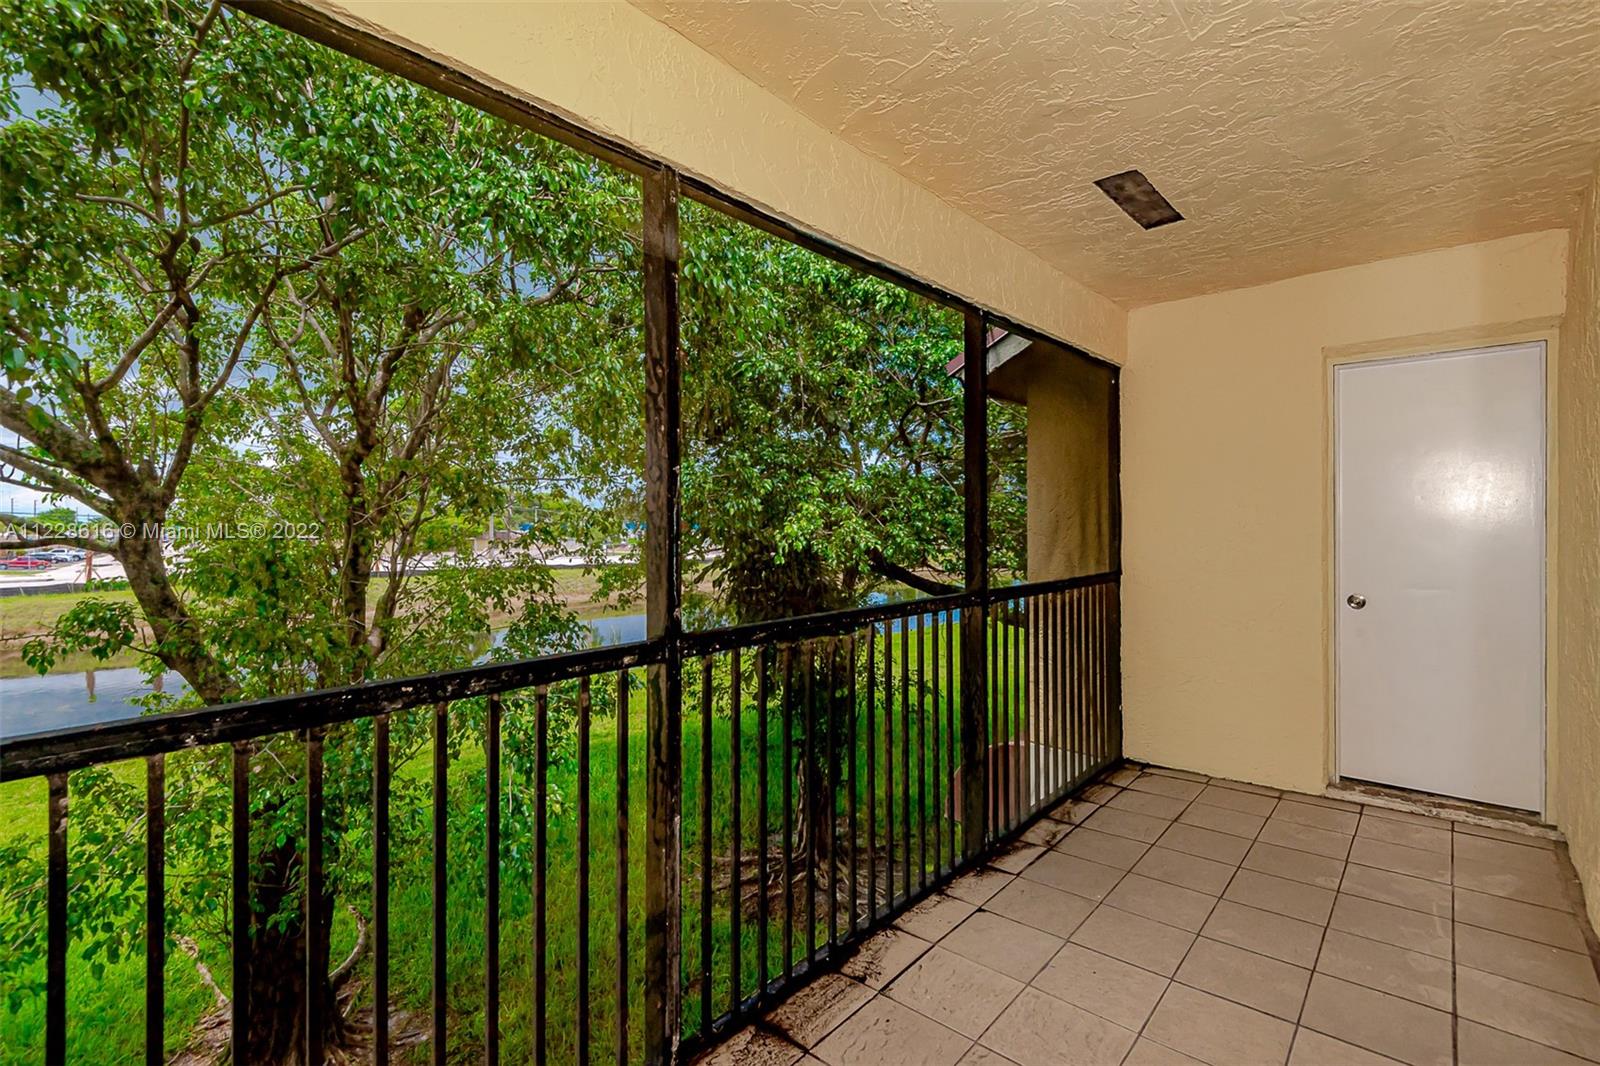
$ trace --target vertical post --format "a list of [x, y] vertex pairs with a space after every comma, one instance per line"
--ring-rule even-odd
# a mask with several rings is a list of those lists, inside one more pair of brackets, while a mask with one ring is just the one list
[[158, 753], [147, 758], [146, 955], [146, 1066], [160, 1066], [165, 1062], [164, 1043], [165, 999], [164, 994], [165, 938], [166, 928], [164, 904], [165, 884], [165, 755]]
[[[965, 524], [964, 549], [966, 591], [981, 594], [988, 590], [988, 523], [987, 416], [988, 393], [985, 326], [981, 312], [968, 306], [964, 311], [963, 415]], [[980, 851], [987, 836], [987, 760], [985, 729], [987, 717], [987, 603], [966, 606], [962, 613], [961, 722], [963, 856], [970, 859]]]
[[45, 1055], [46, 1063], [57, 1063], [66, 1061], [66, 965], [68, 934], [68, 781], [66, 773], [54, 773], [48, 777], [48, 832], [46, 922], [47, 929]]
[[1121, 598], [1122, 538], [1120, 380], [1120, 369], [1113, 369], [1111, 378], [1108, 439], [1110, 480], [1111, 534], [1110, 569], [1116, 576], [1110, 594], [1108, 674], [1110, 707], [1110, 757], [1120, 759], [1122, 755]]
[[679, 974], [680, 951], [681, 685], [679, 538], [680, 417], [677, 276], [679, 252], [677, 174], [665, 167], [643, 177], [646, 494], [645, 576], [647, 638], [665, 644], [665, 662], [651, 663], [647, 673], [646, 784], [647, 814], [645, 896], [644, 1052], [647, 1063], [666, 1063], [676, 1059], [681, 993]]

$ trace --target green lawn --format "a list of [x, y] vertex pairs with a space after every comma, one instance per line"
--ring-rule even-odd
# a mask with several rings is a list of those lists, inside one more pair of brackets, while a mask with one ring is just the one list
[[[471, 842], [481, 840], [484, 758], [480, 749], [465, 749], [452, 764], [448, 922], [452, 1062], [481, 1059], [485, 934], [483, 865]], [[746, 655], [739, 743], [742, 766], [736, 782], [731, 775], [732, 728], [725, 667], [719, 666], [710, 732], [713, 772], [710, 782], [713, 883], [717, 889], [711, 920], [713, 1014], [722, 1013], [731, 1002], [731, 908], [728, 881], [734, 789], [740, 796], [746, 874], [752, 872], [759, 841], [758, 721], [753, 673]], [[617, 720], [597, 714], [591, 732], [590, 997], [593, 1054], [600, 1061], [613, 1056], [617, 998]], [[577, 767], [569, 748], [551, 766], [547, 890], [550, 1061], [575, 1058], [577, 991]], [[69, 968], [69, 1055], [73, 1060], [124, 1061], [138, 1058], [142, 1039], [143, 958], [124, 959], [96, 981], [74, 947]], [[391, 1023], [393, 1029], [425, 1027], [430, 996], [432, 892], [429, 848], [394, 855], [391, 906], [391, 993], [395, 1011], [414, 1015]], [[936, 721], [941, 765], [960, 741], [950, 736], [950, 694], [960, 682], [944, 672], [945, 632], [935, 625], [924, 634], [923, 722], [929, 749], [925, 785], [910, 791], [911, 848], [903, 836], [906, 807], [896, 808], [895, 851], [910, 858], [914, 883], [922, 874], [920, 826], [926, 821], [930, 867], [938, 833], [947, 857], [957, 831], [934, 804], [933, 781], [948, 791], [948, 771], [938, 775], [932, 747]], [[686, 665], [683, 734], [684, 1032], [693, 1034], [700, 1025], [701, 746], [703, 742], [698, 664]], [[500, 890], [502, 1038], [506, 1062], [530, 1059], [533, 1027], [533, 885], [526, 879], [505, 877]], [[643, 972], [644, 720], [643, 671], [634, 672], [628, 767], [628, 977], [631, 1059], [638, 1057]], [[851, 766], [855, 767], [861, 840], [868, 839], [866, 745], [869, 713], [875, 728], [876, 836], [881, 846], [887, 834], [883, 738], [882, 639], [876, 648], [879, 682], [870, 696], [861, 681], [855, 708], [856, 747], [842, 752], [848, 712], [840, 714], [840, 786], [833, 811], [840, 836], [846, 835]], [[45, 791], [42, 780], [0, 785], [0, 837], [23, 835], [36, 843], [36, 871], [5, 871], [0, 877], [35, 876], [42, 870]], [[187, 957], [176, 953], [168, 964], [168, 1051], [183, 1047], [191, 1026], [212, 1004]], [[797, 788], [784, 773], [780, 700], [769, 700], [767, 738], [770, 869], [780, 864], [784, 787]], [[0, 1062], [37, 1062], [42, 1041], [43, 998], [26, 1000], [17, 1014], [0, 1014]], [[888, 724], [893, 735], [895, 792], [904, 798], [907, 770], [901, 762], [902, 729], [913, 724], [911, 770], [917, 771], [917, 714], [908, 719], [900, 705], [898, 634], [892, 652], [897, 674]], [[741, 929], [742, 996], [754, 992], [759, 936], [751, 906]], [[782, 897], [774, 894], [768, 951], [774, 976], [782, 966]], [[532, 847], [531, 825], [507, 819], [502, 854]], [[799, 959], [807, 948], [804, 896], [796, 896], [793, 954]], [[352, 924], [343, 917], [336, 927], [333, 955], [341, 958], [352, 941]], [[430, 759], [425, 750], [400, 772], [426, 780]], [[819, 895], [816, 907], [818, 942], [827, 941], [827, 896]], [[219, 952], [207, 962], [226, 988], [228, 960]], [[142, 763], [117, 766], [130, 782], [142, 781]], [[797, 707], [792, 720], [798, 749], [805, 716]], [[427, 1059], [427, 1044], [411, 1050], [415, 1062]], [[849, 916], [842, 907], [837, 916], [842, 936]], [[866, 879], [865, 852], [858, 871]]]

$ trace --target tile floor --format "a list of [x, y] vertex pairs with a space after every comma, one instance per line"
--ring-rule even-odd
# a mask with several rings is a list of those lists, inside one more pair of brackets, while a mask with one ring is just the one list
[[1172, 770], [1123, 768], [1032, 828], [1022, 843], [911, 912], [866, 944], [841, 970], [812, 984], [708, 1057], [711, 1063], [850, 1066], [1019, 1064], [1278, 1066], [1446, 1066], [1578, 1066], [1600, 1062], [1600, 984], [1569, 894], [1570, 866], [1550, 841], [1318, 797], [1291, 794]]

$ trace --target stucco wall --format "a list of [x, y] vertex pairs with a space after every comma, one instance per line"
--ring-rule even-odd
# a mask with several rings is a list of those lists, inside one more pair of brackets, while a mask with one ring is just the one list
[[1108, 447], [1111, 370], [1057, 349], [1037, 344], [1028, 352], [1025, 383], [1028, 411], [1028, 470], [1027, 575], [1030, 582], [1105, 572], [1111, 565], [1111, 491]]
[[318, 8], [480, 76], [484, 80], [605, 133], [869, 256], [895, 264], [911, 274], [1117, 362], [1125, 353], [1126, 315], [1122, 309], [828, 131], [730, 67], [623, 0], [526, 3], [418, 3], [407, 0], [350, 0], [340, 5], [316, 0]]
[[1573, 235], [1566, 315], [1563, 323], [1557, 383], [1559, 484], [1557, 492], [1558, 554], [1556, 586], [1559, 714], [1556, 737], [1560, 767], [1555, 796], [1555, 816], [1568, 838], [1573, 860], [1584, 881], [1592, 924], [1600, 928], [1600, 174], [1598, 170]]
[[1137, 309], [1130, 314], [1128, 360], [1123, 371], [1124, 645], [1127, 751], [1137, 757], [1282, 787], [1320, 791], [1329, 778], [1328, 574], [1330, 497], [1326, 461], [1329, 358], [1340, 348], [1409, 353], [1542, 333], [1562, 312], [1568, 242], [1566, 231], [1551, 231], [1438, 251]]

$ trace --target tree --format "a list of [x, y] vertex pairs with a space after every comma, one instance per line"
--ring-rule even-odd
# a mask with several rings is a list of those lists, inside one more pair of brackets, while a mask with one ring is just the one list
[[[508, 654], [532, 654], [576, 639], [544, 566], [515, 552], [491, 565], [470, 556], [470, 538], [505, 509], [508, 486], [570, 463], [558, 450], [575, 420], [548, 415], [574, 399], [573, 379], [589, 375], [588, 393], [625, 390], [637, 345], [637, 187], [577, 153], [212, 3], [8, 0], [0, 25], [4, 45], [0, 272], [5, 286], [0, 424], [17, 439], [0, 447], [0, 481], [73, 499], [122, 530], [110, 538], [25, 530], [22, 544], [68, 543], [112, 555], [124, 565], [136, 604], [90, 600], [27, 652], [41, 669], [66, 650], [141, 651], [153, 670], [176, 669], [197, 701], [212, 703], [467, 665], [495, 614], [512, 620]], [[253, 785], [252, 1002], [261, 1021], [243, 1055], [251, 1062], [294, 1062], [303, 1024], [298, 769], [277, 740], [258, 754]], [[226, 831], [225, 752], [176, 757], [170, 769], [172, 839], [187, 850], [195, 888], [174, 918], [199, 930], [220, 925]], [[346, 832], [363, 821], [371, 750], [365, 729], [349, 727], [328, 736], [327, 916], [363, 881]], [[116, 815], [137, 810], [137, 800], [106, 771], [76, 775], [86, 850], [103, 875], [89, 905], [100, 918], [126, 912], [139, 876]], [[34, 951], [27, 885], [12, 885], [14, 928], [0, 932], [20, 963]], [[325, 989], [330, 1046], [351, 1040], [332, 980]], [[415, 756], [426, 733], [396, 721], [397, 758]], [[312, 931], [313, 969], [331, 973], [328, 929]], [[94, 936], [85, 951], [117, 950], [127, 927]]]

